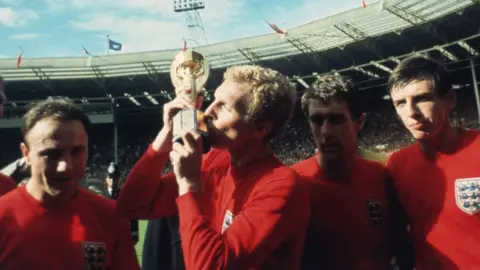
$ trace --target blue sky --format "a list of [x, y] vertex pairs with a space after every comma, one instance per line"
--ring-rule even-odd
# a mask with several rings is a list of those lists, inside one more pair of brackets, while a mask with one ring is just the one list
[[[186, 27], [185, 14], [173, 12], [173, 0], [0, 0], [0, 58], [16, 58], [20, 52], [19, 45], [23, 48], [25, 58], [44, 57], [84, 56], [82, 44], [94, 55], [106, 54], [106, 35], [109, 34], [112, 40], [118, 41], [124, 45], [121, 53], [178, 48], [183, 47], [182, 37], [191, 38], [202, 43], [201, 34]], [[263, 20], [277, 24], [281, 29], [286, 29], [321, 18], [351, 9], [361, 7], [361, 0], [204, 0], [206, 8], [200, 11], [209, 44], [244, 37], [273, 32]], [[189, 41], [189, 45], [194, 45], [194, 41]]]

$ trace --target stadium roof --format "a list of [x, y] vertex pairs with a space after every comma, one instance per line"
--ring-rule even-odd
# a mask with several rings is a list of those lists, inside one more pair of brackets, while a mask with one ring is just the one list
[[[209, 60], [213, 69], [217, 69], [239, 64], [256, 63], [277, 59], [321, 52], [334, 48], [343, 48], [349, 44], [391, 33], [400, 33], [405, 29], [424, 24], [456, 12], [461, 12], [478, 1], [469, 0], [386, 0], [371, 4], [366, 8], [358, 8], [288, 30], [285, 37], [275, 33], [214, 44], [195, 48]], [[165, 73], [169, 71], [171, 62], [178, 50], [157, 51], [87, 57], [53, 58], [23, 58], [20, 69], [16, 67], [16, 59], [0, 60], [0, 74], [8, 81], [72, 79], [127, 76]]]
[[[451, 72], [455, 72], [455, 83], [461, 85], [471, 84], [470, 64], [480, 65], [479, 53], [480, 43], [480, 0], [386, 0], [307, 24], [289, 30], [284, 39], [276, 33], [194, 48], [206, 56], [213, 68], [206, 89], [215, 89], [221, 81], [224, 69], [232, 65], [252, 63], [273, 68], [287, 75], [298, 83], [300, 91], [309, 85], [318, 75], [337, 72], [353, 78], [362, 89], [382, 89], [390, 72], [402, 58], [414, 54], [423, 53], [444, 61]], [[87, 65], [88, 57], [23, 59], [21, 68], [16, 69], [16, 59], [0, 60], [0, 75], [6, 79], [6, 88], [9, 108], [20, 107], [31, 100], [44, 99], [50, 96], [68, 96], [84, 104], [107, 103], [114, 97], [118, 106], [126, 110], [158, 110], [164, 102], [172, 98], [171, 84], [168, 72], [176, 50], [170, 50], [94, 57], [90, 66]]]

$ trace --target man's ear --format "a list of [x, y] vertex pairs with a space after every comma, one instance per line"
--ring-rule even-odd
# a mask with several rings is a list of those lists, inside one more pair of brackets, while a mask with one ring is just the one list
[[457, 103], [457, 99], [455, 90], [454, 89], [450, 89], [445, 95], [443, 98], [444, 101], [447, 106], [448, 113], [452, 112], [455, 108]]
[[361, 113], [358, 118], [358, 119], [355, 120], [355, 130], [357, 134], [362, 130], [365, 124], [366, 118], [366, 113]]
[[29, 157], [30, 152], [27, 145], [23, 142], [20, 145], [20, 149], [24, 158], [28, 165], [31, 165], [30, 160], [30, 155]]
[[272, 122], [264, 121], [255, 126], [254, 136], [258, 138], [265, 138], [271, 131], [273, 127], [273, 123]]

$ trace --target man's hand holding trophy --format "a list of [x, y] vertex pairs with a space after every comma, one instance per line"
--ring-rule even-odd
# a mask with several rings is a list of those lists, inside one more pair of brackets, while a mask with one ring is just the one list
[[[194, 130], [202, 135], [202, 137], [206, 137], [207, 133], [207, 127], [203, 113], [199, 110], [202, 105], [204, 97], [203, 87], [207, 81], [210, 73], [210, 67], [208, 61], [200, 53], [190, 50], [186, 50], [178, 53], [173, 60], [170, 71], [170, 75], [172, 83], [175, 89], [175, 99], [165, 104], [163, 110], [163, 127], [152, 144], [153, 149], [160, 152], [170, 152], [172, 149], [172, 142], [182, 142], [181, 134], [188, 131]], [[208, 139], [204, 138], [203, 141], [205, 153], [209, 148]]]
[[209, 64], [203, 56], [197, 52], [190, 50], [179, 52], [173, 62], [171, 68], [171, 76], [172, 82], [175, 87], [177, 97], [171, 102], [164, 107], [164, 121], [168, 121], [167, 125], [171, 128], [169, 132], [170, 136], [163, 138], [165, 143], [165, 139], [170, 139], [173, 144], [170, 154], [170, 158], [179, 188], [179, 195], [194, 191], [201, 190], [201, 168], [203, 152], [209, 152], [208, 128], [204, 114], [199, 110], [203, 99], [202, 89], [208, 78], [210, 70]]
[[[170, 74], [172, 82], [176, 90], [176, 95], [184, 95], [191, 103], [195, 104], [195, 108], [186, 108], [179, 111], [173, 118], [173, 142], [181, 142], [181, 135], [183, 131], [194, 130], [198, 131], [202, 136], [205, 142], [208, 133], [208, 129], [205, 121], [203, 112], [200, 109], [204, 96], [203, 86], [205, 85], [208, 79], [210, 71], [210, 67], [208, 61], [198, 52], [191, 50], [186, 50], [178, 53], [175, 58], [171, 66]], [[203, 151], [208, 151], [208, 147]], [[204, 147], [209, 145], [204, 145]]]

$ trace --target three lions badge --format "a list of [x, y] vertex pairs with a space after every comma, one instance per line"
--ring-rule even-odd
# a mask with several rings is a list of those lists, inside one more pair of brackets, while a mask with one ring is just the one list
[[88, 270], [100, 270], [104, 269], [106, 262], [106, 247], [105, 243], [99, 242], [84, 242], [83, 245], [83, 250], [85, 265], [85, 269]]
[[475, 178], [471, 178], [457, 179], [455, 182], [455, 197], [457, 206], [464, 212], [468, 214], [473, 215], [480, 212], [480, 177]]
[[233, 213], [228, 210], [227, 210], [224, 217], [222, 225], [222, 234], [230, 227], [233, 222], [234, 218], [234, 217]]
[[382, 225], [384, 219], [384, 215], [382, 205], [380, 201], [374, 200], [367, 200], [365, 203], [366, 210], [370, 221], [371, 225], [375, 227], [378, 227]]

